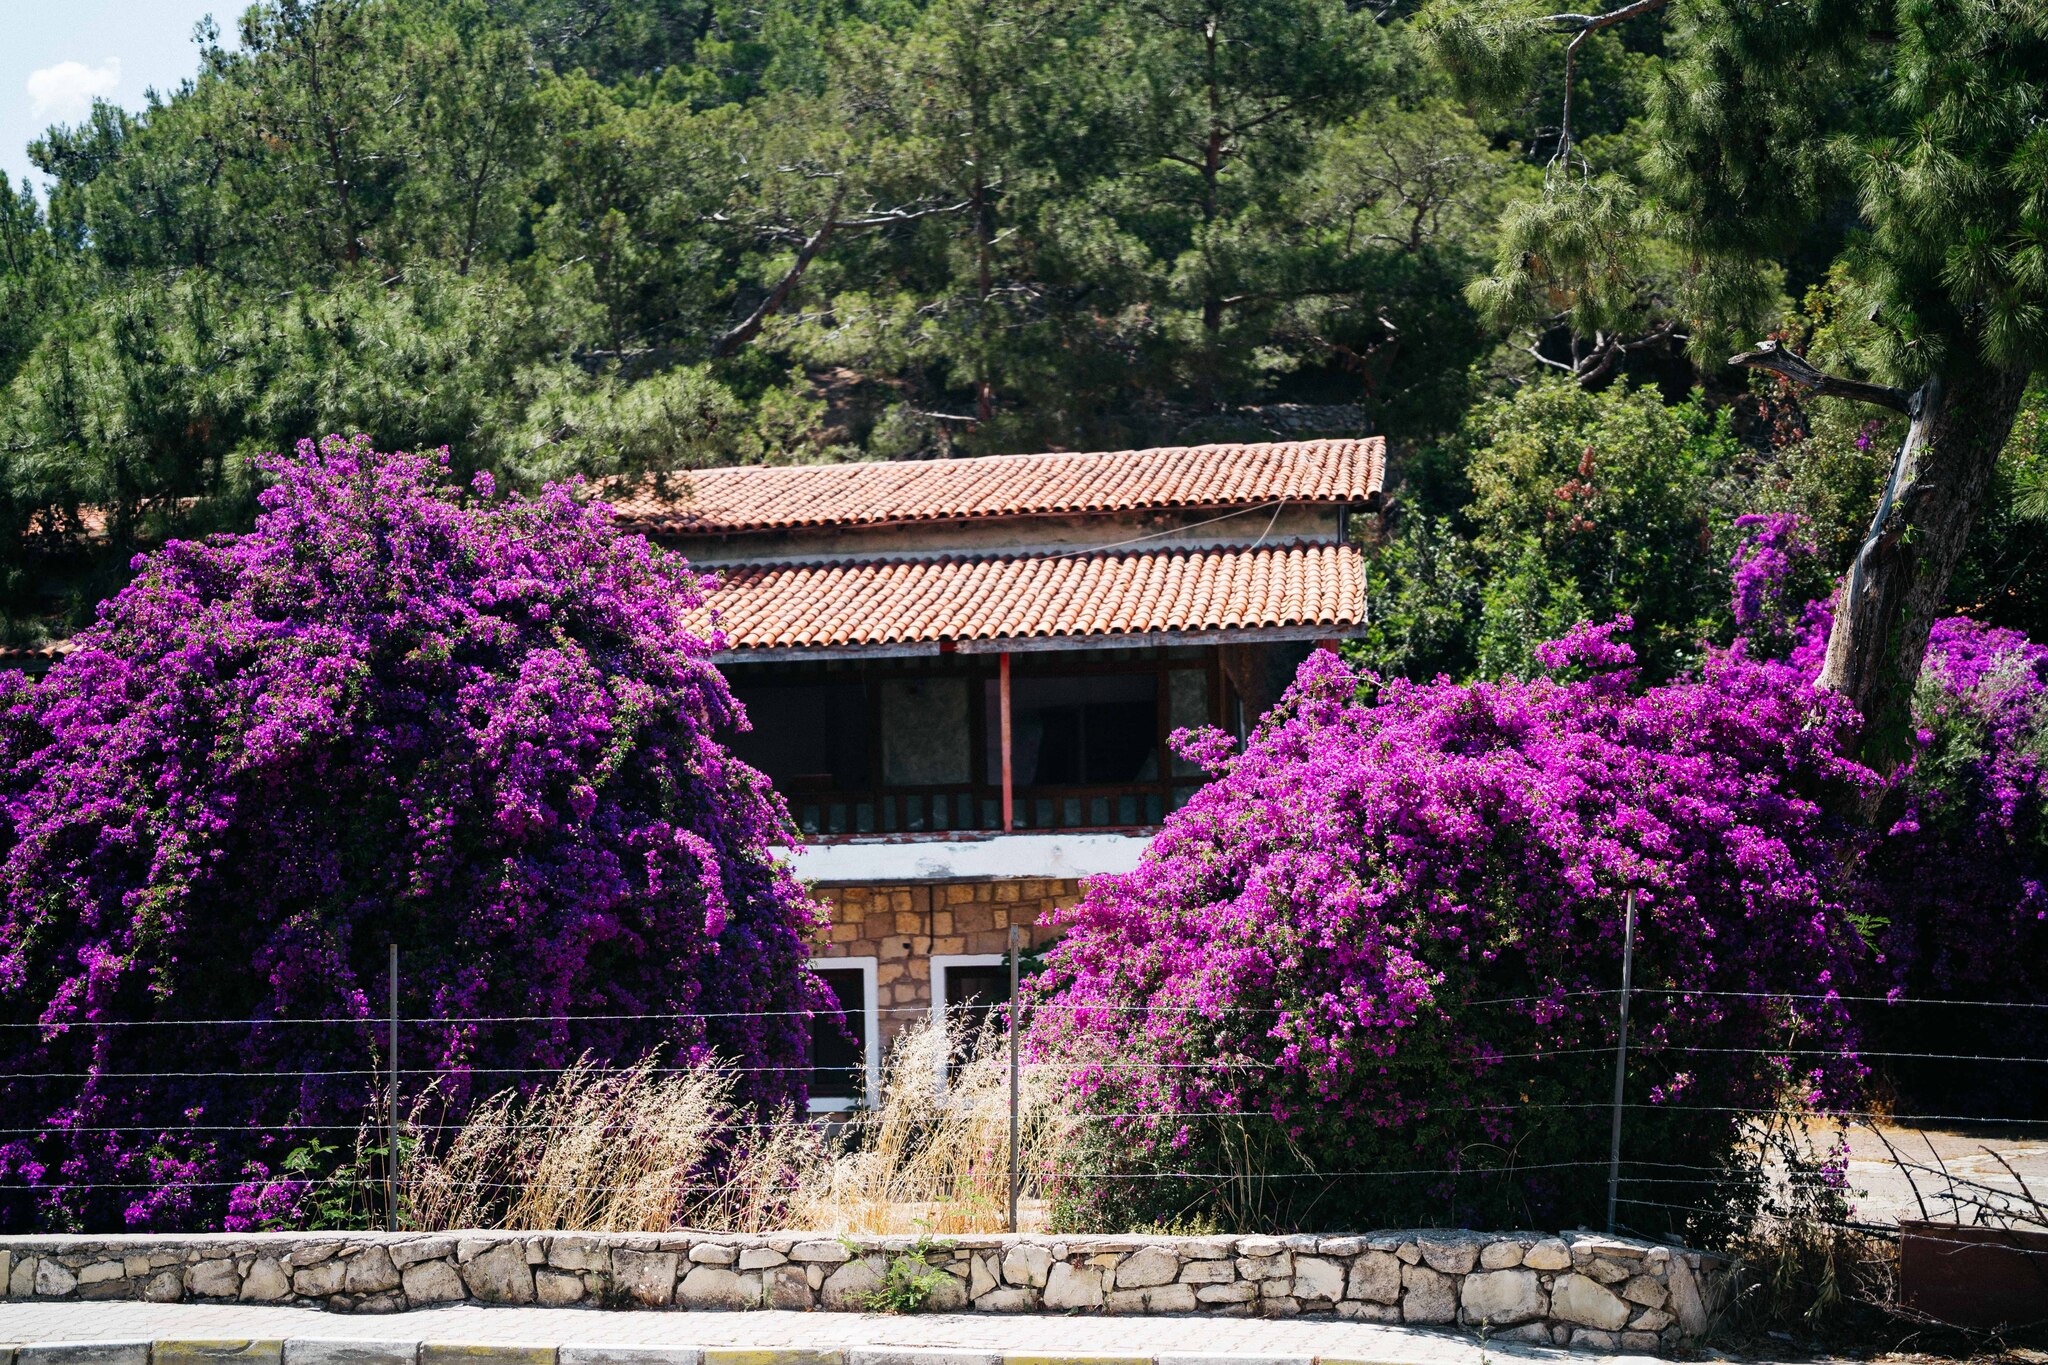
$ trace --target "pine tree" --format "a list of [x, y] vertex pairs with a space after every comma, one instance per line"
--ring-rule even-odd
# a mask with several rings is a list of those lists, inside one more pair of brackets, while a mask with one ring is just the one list
[[[1566, 69], [1593, 36], [1633, 20], [1662, 24], [1662, 75], [1638, 203], [1616, 206], [1608, 182], [1576, 155], [1567, 107], [1547, 198], [1552, 210], [1512, 265], [1538, 279], [1561, 261], [1549, 284], [1597, 311], [1603, 295], [1631, 286], [1630, 271], [1612, 267], [1654, 234], [1684, 255], [1677, 308], [1700, 350], [1757, 310], [1770, 288], [1772, 266], [1824, 220], [1847, 209], [1857, 221], [1845, 247], [1847, 274], [1872, 325], [1867, 375], [1834, 375], [1768, 340], [1732, 358], [1820, 394], [1876, 404], [1911, 418], [1888, 484], [1842, 589], [1821, 680], [1860, 708], [1866, 757], [1888, 765], [1903, 752], [1909, 704], [1932, 622], [1986, 495], [2030, 375], [2048, 356], [2048, 7], [2034, 0], [1638, 0], [1595, 14], [1560, 13], [1527, 0], [1448, 0], [1429, 18], [1439, 54], [1470, 93], [1498, 95], [1524, 88], [1561, 40]], [[1603, 215], [1571, 211], [1607, 198]]]

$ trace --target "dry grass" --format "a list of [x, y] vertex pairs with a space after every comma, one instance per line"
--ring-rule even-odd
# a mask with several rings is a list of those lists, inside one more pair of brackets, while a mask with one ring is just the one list
[[[760, 1125], [747, 1121], [732, 1103], [733, 1077], [712, 1065], [664, 1075], [651, 1061], [617, 1072], [581, 1063], [526, 1098], [507, 1091], [479, 1104], [450, 1139], [416, 1147], [406, 1164], [403, 1196], [406, 1225], [424, 1229], [493, 1228], [528, 1230], [665, 1231], [683, 1227], [751, 1232], [794, 1227], [846, 1234], [999, 1232], [1007, 1220], [1009, 1109], [1008, 1038], [991, 1027], [974, 1036], [925, 1024], [902, 1036], [886, 1062], [880, 1106], [830, 1128], [789, 1112]], [[1047, 1169], [1070, 1126], [1044, 1088], [1026, 1083], [1019, 1109], [1024, 1169]], [[945, 1057], [965, 1054], [946, 1085], [938, 1082]]]

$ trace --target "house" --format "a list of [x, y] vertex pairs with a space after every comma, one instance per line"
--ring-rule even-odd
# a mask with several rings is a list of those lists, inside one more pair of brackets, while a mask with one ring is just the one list
[[1385, 443], [1371, 438], [815, 466], [708, 469], [632, 485], [614, 499], [622, 523], [680, 551], [722, 579], [707, 614], [725, 637], [720, 663], [755, 726], [732, 746], [782, 791], [805, 840], [794, 866], [834, 907], [830, 941], [815, 964], [840, 996], [861, 1047], [820, 1037], [817, 1104], [843, 1107], [873, 1087], [884, 1041], [927, 1010], [986, 1007], [1007, 997], [1006, 932], [1074, 899], [1085, 876], [1133, 868], [1151, 832], [1198, 787], [1201, 771], [1171, 754], [1166, 737], [1178, 727], [1216, 724], [1241, 734], [1277, 697], [1308, 650], [1351, 633], [1366, 620], [1364, 563], [1349, 531], [1352, 517], [1378, 509]]

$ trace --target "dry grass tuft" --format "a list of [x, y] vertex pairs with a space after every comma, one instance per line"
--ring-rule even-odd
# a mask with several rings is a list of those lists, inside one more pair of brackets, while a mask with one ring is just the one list
[[[732, 1103], [733, 1077], [712, 1064], [664, 1075], [652, 1059], [620, 1072], [584, 1061], [525, 1098], [509, 1090], [478, 1104], [453, 1136], [437, 1146], [420, 1143], [407, 1160], [403, 1195], [406, 1225], [423, 1229], [492, 1228], [527, 1230], [664, 1231], [682, 1228], [754, 1232], [791, 1227], [846, 1234], [1000, 1232], [1007, 1221], [1009, 1113], [1008, 1039], [993, 1025], [976, 1033], [924, 1024], [903, 1035], [886, 1062], [880, 1106], [830, 1128], [790, 1112], [753, 1124]], [[1019, 1115], [1024, 1169], [1047, 1169], [1071, 1126], [1033, 1070], [1026, 1070]], [[962, 1057], [943, 1086], [939, 1079], [947, 1057]]]

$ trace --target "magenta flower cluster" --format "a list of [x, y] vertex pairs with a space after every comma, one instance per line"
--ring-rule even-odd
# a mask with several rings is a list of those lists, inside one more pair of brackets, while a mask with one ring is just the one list
[[801, 1100], [815, 982], [803, 965], [819, 912], [771, 852], [790, 836], [782, 803], [718, 738], [744, 720], [689, 617], [708, 585], [675, 556], [616, 530], [607, 509], [556, 487], [531, 500], [452, 488], [441, 457], [375, 453], [365, 439], [330, 439], [264, 463], [271, 485], [253, 533], [165, 545], [44, 679], [0, 676], [0, 1067], [8, 1075], [9, 1139], [0, 1145], [0, 1227], [111, 1230], [258, 1226], [292, 1222], [314, 1176], [284, 1158], [313, 1139], [344, 1149], [383, 1084], [388, 943], [399, 945], [405, 1103], [432, 1090], [431, 1113], [456, 1117], [476, 1095], [539, 1081], [582, 1056], [688, 1062], [717, 1053], [741, 1066], [744, 1098], [762, 1107]]
[[[1318, 652], [1247, 750], [1170, 822], [1133, 874], [1098, 879], [1063, 919], [1069, 933], [1052, 955], [1033, 1029], [1039, 1054], [1076, 1058], [1079, 1098], [1110, 1118], [1124, 1161], [1200, 1172], [1248, 1139], [1301, 1170], [1437, 1172], [1411, 1179], [1326, 1181], [1311, 1217], [1377, 1225], [1407, 1219], [1520, 1218], [1537, 1227], [1596, 1215], [1605, 1182], [1606, 1117], [1626, 897], [1636, 900], [1635, 976], [1642, 987], [1630, 1083], [1633, 1150], [1704, 1171], [1726, 1158], [1742, 1110], [1771, 1106], [1785, 1092], [1829, 1098], [1844, 1094], [1859, 1072], [1847, 1012], [1831, 995], [1854, 975], [1861, 952], [1840, 851], [1856, 834], [1840, 814], [1873, 777], [1845, 756], [1852, 716], [1782, 663], [1720, 653], [1695, 677], [1645, 691], [1637, 685], [1624, 622], [1583, 627], [1539, 652], [1552, 677], [1481, 684], [1380, 682]], [[1687, 1186], [1634, 1185], [1656, 1203]]]
[[[1621, 1218], [1634, 1227], [1699, 1236], [1761, 1195], [1747, 1124], [1791, 1101], [1835, 1109], [1860, 1102], [1865, 1033], [1890, 1049], [2035, 1055], [2033, 1015], [1882, 1004], [1927, 996], [2048, 1002], [2048, 649], [1960, 618], [1936, 625], [1917, 702], [1922, 725], [1913, 763], [1884, 779], [1852, 759], [1855, 715], [1814, 685], [1830, 618], [1825, 604], [1795, 604], [1786, 583], [1808, 548], [1793, 517], [1758, 517], [1736, 557], [1736, 612], [1749, 634], [1670, 685], [1639, 686], [1623, 621], [1578, 629], [1537, 652], [1548, 677], [1494, 682], [1383, 682], [1318, 652], [1240, 756], [1213, 733], [1176, 737], [1221, 775], [1169, 822], [1134, 873], [1097, 879], [1060, 921], [1067, 930], [1039, 984], [1030, 1038], [1040, 1057], [1073, 1059], [1076, 1098], [1104, 1118], [1103, 1166], [1160, 1178], [1069, 1185], [1082, 1217], [1173, 1220], [1205, 1206], [1242, 1221], [1359, 1226], [1512, 1218], [1547, 1227], [1602, 1218], [1624, 899], [1633, 894], [1638, 913]], [[2010, 1067], [1974, 1081], [1973, 1104], [2036, 1082]], [[1305, 1172], [1374, 1172], [1287, 1182]]]

